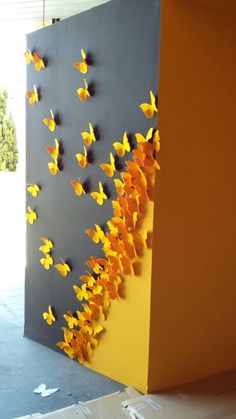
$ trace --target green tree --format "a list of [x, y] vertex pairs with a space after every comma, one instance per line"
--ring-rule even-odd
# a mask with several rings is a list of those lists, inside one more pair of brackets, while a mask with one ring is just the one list
[[13, 122], [11, 118], [7, 112], [7, 103], [8, 95], [6, 90], [0, 90], [0, 171], [16, 171], [17, 164], [18, 160], [18, 153], [16, 139], [16, 135], [14, 126]]

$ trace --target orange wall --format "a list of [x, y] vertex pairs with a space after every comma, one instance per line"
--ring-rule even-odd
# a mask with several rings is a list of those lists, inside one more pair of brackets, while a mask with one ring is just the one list
[[156, 185], [155, 226], [155, 238], [154, 242], [149, 373], [149, 391], [161, 389], [193, 380], [236, 367], [236, 185], [236, 19], [235, 1], [227, 2], [218, 1], [162, 0], [159, 114], [159, 125], [161, 137], [160, 171]]

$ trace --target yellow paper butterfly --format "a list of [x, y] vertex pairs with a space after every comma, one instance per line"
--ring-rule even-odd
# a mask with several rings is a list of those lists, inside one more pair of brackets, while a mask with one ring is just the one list
[[100, 164], [100, 166], [105, 172], [107, 176], [112, 177], [113, 177], [116, 170], [115, 164], [115, 160], [113, 155], [114, 154], [110, 153], [110, 164], [106, 163], [104, 163]]
[[54, 160], [56, 162], [59, 156], [59, 148], [60, 146], [58, 141], [55, 137], [55, 147], [53, 147], [49, 146], [45, 147], [45, 149], [50, 155]]
[[53, 259], [48, 252], [47, 254], [46, 252], [45, 257], [44, 257], [40, 259], [40, 262], [45, 269], [47, 270], [51, 269], [50, 268], [53, 264]]
[[64, 261], [61, 257], [60, 259], [62, 263], [63, 264], [56, 264], [55, 267], [57, 269], [61, 276], [66, 277], [71, 270], [69, 265], [66, 263]]
[[33, 57], [32, 55], [32, 59], [35, 65], [34, 66], [34, 67], [36, 71], [40, 71], [45, 67], [43, 59], [36, 53], [34, 51]]
[[37, 197], [38, 194], [40, 190], [39, 186], [36, 184], [31, 184], [27, 189], [27, 190], [34, 198]]
[[53, 111], [51, 110], [50, 109], [51, 118], [45, 118], [43, 119], [43, 123], [48, 127], [51, 132], [52, 130], [52, 132], [56, 130], [56, 123], [54, 117]]
[[59, 170], [59, 168], [57, 162], [49, 162], [48, 164], [49, 172], [52, 173], [50, 174], [54, 176], [58, 174]]
[[41, 239], [44, 243], [45, 244], [39, 247], [39, 250], [45, 254], [50, 253], [51, 249], [53, 248], [53, 244], [51, 240], [50, 240], [46, 237], [41, 237]]
[[95, 143], [96, 139], [95, 134], [94, 135], [94, 130], [90, 122], [89, 123], [89, 131], [91, 132], [81, 132], [81, 135], [85, 144], [88, 146], [90, 146], [94, 140]]
[[154, 135], [153, 140], [154, 150], [157, 152], [159, 152], [160, 148], [160, 139], [159, 130], [156, 130]]
[[101, 182], [99, 182], [99, 192], [93, 192], [90, 194], [93, 199], [95, 199], [98, 205], [103, 205], [104, 201], [105, 200], [107, 199], [107, 195], [105, 194], [103, 190], [103, 186]]
[[152, 138], [153, 132], [153, 128], [150, 128], [147, 133], [146, 137], [144, 136], [140, 133], [136, 133], [135, 136], [138, 144], [139, 143], [143, 143], [147, 142]]
[[105, 234], [99, 225], [95, 224], [95, 226], [96, 230], [88, 229], [85, 230], [85, 233], [89, 235], [89, 237], [91, 237], [94, 243], [98, 244], [100, 240], [101, 241], [103, 242], [105, 237]]
[[85, 273], [88, 275], [84, 275], [80, 276], [80, 280], [86, 282], [89, 287], [92, 287], [96, 281], [94, 277], [93, 276], [90, 272], [86, 270]]
[[80, 153], [75, 154], [75, 156], [81, 168], [86, 168], [87, 164], [88, 164], [87, 157], [87, 151], [85, 145], [84, 147], [84, 155]]
[[28, 206], [28, 212], [26, 212], [26, 218], [29, 223], [29, 224], [33, 224], [37, 218], [37, 213], [34, 211]]
[[125, 184], [119, 179], [114, 179], [114, 183], [116, 188], [116, 190], [118, 194], [118, 195], [123, 196], [125, 192]]
[[24, 55], [26, 59], [26, 63], [28, 66], [31, 62], [32, 60], [33, 62], [33, 57], [31, 52], [30, 49], [27, 48], [27, 50], [24, 54]]
[[85, 194], [85, 191], [83, 187], [83, 183], [82, 185], [80, 178], [77, 182], [77, 180], [73, 180], [70, 182], [74, 189], [75, 193], [78, 196], [82, 196], [80, 195]]
[[56, 320], [53, 314], [52, 309], [50, 304], [48, 307], [48, 312], [44, 312], [43, 314], [43, 318], [47, 323], [48, 325], [52, 325], [52, 323]]
[[147, 118], [149, 119], [153, 118], [154, 114], [154, 112], [158, 112], [158, 110], [156, 106], [156, 100], [154, 95], [152, 91], [150, 91], [150, 97], [151, 103], [143, 103], [139, 105], [139, 106]]
[[88, 300], [88, 299], [91, 294], [91, 292], [87, 291], [87, 284], [83, 284], [81, 287], [81, 288], [75, 285], [74, 284], [73, 288], [76, 294], [77, 299], [80, 301], [84, 300], [82, 299]]
[[27, 91], [26, 95], [28, 99], [28, 101], [30, 105], [34, 105], [35, 103], [39, 101], [38, 92], [35, 84], [34, 86], [34, 90], [32, 91]]
[[123, 136], [123, 142], [114, 142], [113, 145], [117, 153], [120, 157], [124, 157], [125, 153], [130, 151], [130, 145], [128, 139], [126, 131]]
[[88, 89], [88, 85], [85, 78], [84, 79], [84, 83], [85, 87], [83, 88], [79, 88], [77, 89], [77, 93], [79, 97], [80, 100], [83, 101], [87, 101], [90, 96], [89, 90]]
[[67, 323], [68, 323], [68, 327], [69, 329], [73, 329], [73, 327], [78, 326], [78, 319], [75, 317], [74, 317], [72, 312], [71, 311], [67, 311], [67, 314], [64, 314], [63, 316]]
[[78, 61], [73, 63], [73, 66], [77, 69], [83, 74], [86, 74], [88, 71], [88, 65], [86, 59], [86, 55], [83, 49], [81, 49], [81, 54], [83, 61]]

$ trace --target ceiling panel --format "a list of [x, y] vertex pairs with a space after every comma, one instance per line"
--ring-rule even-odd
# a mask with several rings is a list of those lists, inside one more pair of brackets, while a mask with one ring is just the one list
[[58, 18], [62, 19], [73, 15], [89, 9], [107, 2], [108, 0], [0, 0], [0, 21], [28, 20], [38, 20], [43, 18], [48, 19]]

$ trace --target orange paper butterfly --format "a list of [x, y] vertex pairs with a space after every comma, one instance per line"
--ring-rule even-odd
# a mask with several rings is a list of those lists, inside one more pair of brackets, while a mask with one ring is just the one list
[[86, 74], [88, 71], [88, 65], [86, 59], [86, 55], [83, 49], [81, 49], [81, 54], [83, 61], [78, 61], [73, 63], [73, 66], [77, 69], [83, 74]]
[[77, 182], [77, 180], [73, 180], [70, 182], [74, 189], [75, 193], [78, 196], [82, 196], [80, 195], [85, 194], [85, 191], [83, 187], [83, 183], [82, 185], [80, 178]]
[[36, 85], [34, 85], [34, 90], [32, 91], [27, 91], [26, 95], [28, 99], [28, 101], [30, 105], [34, 105], [35, 103], [39, 101], [37, 87], [36, 89]]
[[84, 83], [85, 87], [83, 89], [82, 87], [77, 89], [77, 93], [79, 97], [80, 100], [83, 101], [87, 101], [90, 96], [90, 93], [88, 89], [88, 85], [85, 78], [84, 79]]
[[80, 153], [75, 154], [75, 156], [81, 168], [86, 168], [87, 164], [88, 164], [87, 155], [87, 151], [85, 145], [84, 147], [84, 155]]

